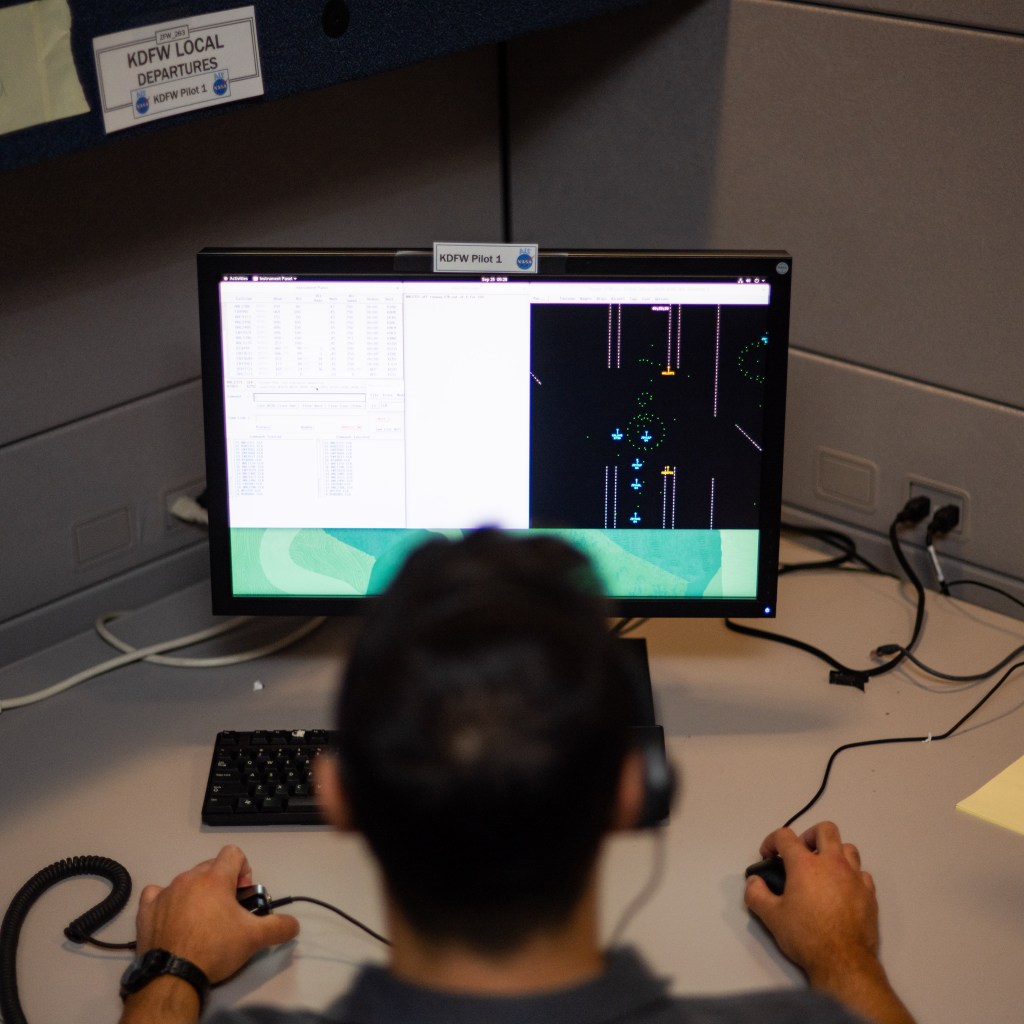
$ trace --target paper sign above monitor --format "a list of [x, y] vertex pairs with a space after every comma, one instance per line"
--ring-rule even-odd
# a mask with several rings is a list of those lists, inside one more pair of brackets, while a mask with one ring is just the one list
[[147, 26], [95, 38], [93, 42], [105, 128], [108, 133], [136, 126], [143, 122], [264, 94], [256, 31], [254, 10], [251, 6]]

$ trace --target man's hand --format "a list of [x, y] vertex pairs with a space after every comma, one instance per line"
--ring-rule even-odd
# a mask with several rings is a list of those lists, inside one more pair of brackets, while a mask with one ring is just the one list
[[[162, 948], [190, 961], [204, 971], [212, 984], [234, 975], [259, 950], [293, 939], [300, 929], [296, 919], [288, 915], [253, 915], [237, 903], [236, 888], [252, 883], [252, 872], [244, 853], [235, 846], [225, 846], [216, 857], [177, 876], [165, 889], [151, 884], [142, 890], [137, 915], [137, 952], [140, 956], [152, 948]], [[199, 1005], [186, 981], [162, 977], [128, 998], [123, 1021], [195, 1020]]]
[[786, 867], [786, 885], [782, 896], [774, 896], [760, 877], [748, 878], [744, 902], [762, 920], [785, 955], [804, 970], [812, 987], [829, 993], [872, 1021], [912, 1023], [912, 1019], [892, 990], [878, 957], [879, 943], [878, 908], [872, 875], [862, 870], [859, 852], [854, 845], [843, 841], [836, 825], [823, 821], [799, 837], [787, 827], [771, 833], [760, 846], [761, 857], [780, 854]]

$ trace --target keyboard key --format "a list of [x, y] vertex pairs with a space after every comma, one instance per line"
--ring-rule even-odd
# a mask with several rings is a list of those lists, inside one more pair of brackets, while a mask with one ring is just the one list
[[208, 813], [219, 815], [226, 815], [233, 814], [235, 807], [235, 803], [234, 799], [220, 796], [208, 796], [204, 804], [204, 815]]
[[292, 811], [307, 810], [315, 812], [316, 821], [320, 821], [319, 807], [317, 799], [311, 795], [302, 796], [296, 795], [288, 799], [288, 810]]

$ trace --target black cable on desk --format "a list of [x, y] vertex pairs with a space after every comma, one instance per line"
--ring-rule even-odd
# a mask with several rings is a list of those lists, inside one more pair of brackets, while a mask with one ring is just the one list
[[[829, 681], [837, 685], [852, 686], [862, 690], [870, 679], [895, 669], [908, 655], [918, 641], [923, 627], [925, 607], [925, 593], [924, 586], [903, 552], [898, 531], [902, 525], [914, 525], [927, 515], [930, 505], [928, 498], [916, 497], [906, 503], [891, 524], [888, 532], [890, 543], [900, 565], [915, 590], [917, 601], [912, 635], [905, 645], [893, 647], [890, 653], [894, 655], [887, 662], [865, 669], [851, 668], [818, 647], [796, 638], [741, 624], [729, 618], [724, 619], [727, 628], [737, 633], [794, 647], [816, 656], [831, 666]], [[840, 566], [852, 558], [855, 547], [848, 537], [850, 548], [825, 536], [845, 537], [832, 531], [820, 531], [818, 535], [845, 550], [844, 554], [835, 559], [793, 567], [788, 570], [793, 572], [798, 568], [831, 568]]]
[[779, 575], [800, 571], [842, 568], [851, 563], [855, 563], [861, 566], [863, 570], [880, 575], [891, 575], [880, 568], [859, 553], [855, 542], [850, 535], [832, 529], [783, 523], [781, 527], [783, 533], [792, 533], [817, 540], [837, 549], [840, 553], [834, 557], [796, 563], [784, 563], [779, 566]]
[[952, 587], [963, 586], [975, 586], [989, 591], [1001, 596], [1023, 608], [1024, 608], [1024, 602], [1006, 590], [983, 581], [967, 579], [951, 580], [946, 583], [947, 593]]
[[[906, 652], [907, 659], [918, 668], [939, 680], [952, 683], [968, 683], [977, 682], [989, 678], [1024, 652], [1024, 644], [1018, 646], [991, 668], [968, 674], [952, 674], [932, 667], [910, 652]], [[900, 649], [897, 645], [891, 645], [894, 651]], [[880, 653], [886, 653], [886, 649], [880, 649]]]
[[856, 748], [889, 744], [938, 742], [952, 735], [980, 709], [1000, 688], [1013, 672], [1024, 667], [1024, 661], [1012, 665], [975, 705], [968, 710], [959, 720], [943, 733], [923, 736], [894, 737], [853, 742], [841, 745], [833, 751], [828, 760], [820, 786], [809, 802], [786, 821], [783, 827], [789, 827], [815, 805], [826, 790], [833, 765], [840, 754], [845, 751]]
[[377, 932], [358, 919], [330, 903], [312, 897], [302, 896], [293, 896], [270, 900], [269, 906], [271, 910], [297, 902], [307, 902], [331, 911], [338, 915], [380, 942], [388, 946], [392, 945], [390, 940]]

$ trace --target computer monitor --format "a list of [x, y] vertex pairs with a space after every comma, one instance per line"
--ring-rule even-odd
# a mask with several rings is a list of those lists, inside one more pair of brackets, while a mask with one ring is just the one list
[[782, 252], [540, 251], [529, 274], [438, 272], [429, 250], [205, 249], [198, 260], [213, 610], [233, 614], [341, 614], [363, 611], [368, 596], [382, 590], [410, 550], [433, 534], [453, 535], [483, 526], [554, 533], [582, 549], [594, 562], [617, 614], [646, 616], [772, 616], [775, 609], [792, 259]]

